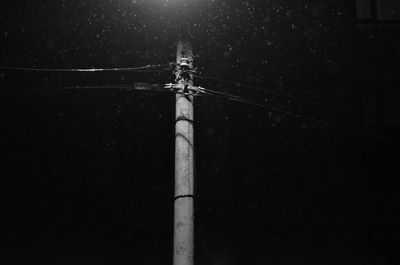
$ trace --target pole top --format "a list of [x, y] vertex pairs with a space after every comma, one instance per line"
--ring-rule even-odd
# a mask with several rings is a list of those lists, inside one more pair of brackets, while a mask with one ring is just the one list
[[180, 66], [182, 62], [181, 59], [186, 59], [187, 65], [188, 63], [189, 68], [192, 68], [192, 65], [193, 55], [191, 43], [188, 41], [178, 41], [177, 46], [177, 52], [176, 63]]

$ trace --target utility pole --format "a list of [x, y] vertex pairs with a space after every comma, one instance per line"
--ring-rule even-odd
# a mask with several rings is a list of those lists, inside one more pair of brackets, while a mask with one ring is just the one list
[[177, 86], [176, 103], [175, 142], [175, 187], [174, 210], [174, 233], [173, 256], [173, 265], [194, 265], [194, 152], [193, 129], [193, 96], [191, 88], [193, 85], [193, 79], [190, 72], [193, 68], [193, 55], [191, 46], [189, 42], [178, 41], [177, 46], [177, 50], [176, 61], [177, 65], [175, 74]]

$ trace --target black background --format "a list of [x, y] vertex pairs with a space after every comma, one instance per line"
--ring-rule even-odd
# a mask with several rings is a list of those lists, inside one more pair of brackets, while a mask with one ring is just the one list
[[[398, 173], [398, 134], [380, 130], [366, 132], [363, 128], [358, 84], [359, 80], [397, 65], [399, 46], [394, 33], [375, 32], [366, 34], [355, 31], [355, 9], [353, 1], [279, 1], [275, 0], [251, 1], [116, 0], [102, 1], [2, 1], [0, 5], [1, 66], [51, 68], [128, 67], [175, 62], [176, 41], [184, 39], [191, 40], [195, 54], [194, 65], [201, 74], [260, 87], [266, 92], [205, 79], [195, 79], [195, 83], [207, 88], [230, 92], [270, 106], [345, 125], [341, 128], [300, 118], [294, 115], [214, 98], [195, 98], [196, 190], [196, 264], [374, 264], [377, 251], [386, 264], [394, 264], [398, 236], [399, 196], [393, 179]], [[136, 82], [168, 83], [173, 81], [172, 73], [37, 73], [1, 70], [1, 80], [2, 215], [6, 222], [2, 234], [6, 247], [2, 249], [2, 264], [172, 264], [174, 149], [174, 94], [115, 89], [64, 90], [42, 88], [85, 85], [132, 84]], [[376, 251], [372, 238], [375, 230], [382, 234]]]

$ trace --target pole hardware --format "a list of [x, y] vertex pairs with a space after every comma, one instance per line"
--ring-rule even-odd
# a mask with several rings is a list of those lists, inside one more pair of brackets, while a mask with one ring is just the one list
[[176, 93], [180, 94], [197, 96], [201, 94], [205, 94], [206, 92], [205, 88], [204, 88], [200, 86], [193, 86], [189, 84], [185, 87], [182, 90], [182, 85], [178, 84], [169, 83], [164, 85], [164, 88], [175, 92]]

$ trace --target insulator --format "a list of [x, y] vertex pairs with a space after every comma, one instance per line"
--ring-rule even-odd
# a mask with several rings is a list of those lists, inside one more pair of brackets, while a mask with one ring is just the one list
[[181, 69], [182, 67], [185, 68], [189, 67], [189, 63], [188, 58], [181, 58], [181, 64], [180, 62]]

